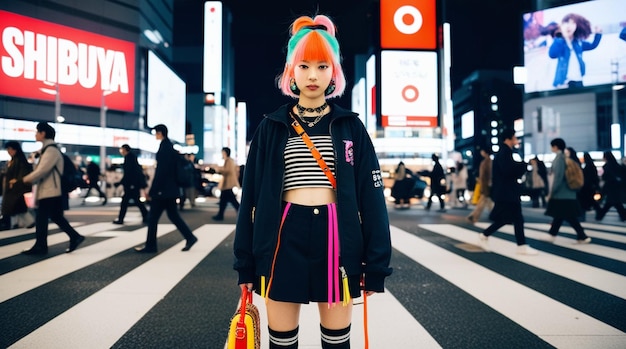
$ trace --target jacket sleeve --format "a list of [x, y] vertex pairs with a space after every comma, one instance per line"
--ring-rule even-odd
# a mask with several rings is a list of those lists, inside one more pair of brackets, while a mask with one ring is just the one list
[[366, 290], [380, 292], [384, 291], [384, 278], [392, 274], [392, 268], [389, 267], [392, 252], [389, 225], [389, 221], [385, 199], [383, 192], [384, 188], [379, 163], [371, 140], [364, 127], [359, 123], [358, 127], [359, 139], [359, 147], [354, 150], [360, 149], [362, 154], [355, 153], [355, 165], [357, 202], [362, 222], [361, 226], [363, 237], [365, 285]]
[[244, 177], [242, 185], [242, 196], [238, 213], [234, 245], [234, 269], [239, 273], [238, 284], [254, 282], [255, 274], [255, 263], [253, 253], [253, 236], [254, 214], [258, 189], [256, 184], [257, 174], [257, 166], [263, 163], [263, 150], [259, 140], [263, 139], [263, 121], [255, 133], [251, 142], [244, 173]]
[[567, 185], [565, 179], [565, 173], [566, 161], [563, 155], [559, 155], [552, 165], [553, 184], [551, 190], [551, 196], [553, 196], [555, 192], [558, 192], [563, 185]]
[[586, 51], [595, 49], [599, 44], [601, 40], [603, 34], [597, 33], [594, 35], [594, 39], [593, 42], [590, 43], [586, 41], [583, 41], [581, 45], [583, 51]]
[[[46, 149], [46, 151], [42, 153], [37, 164], [34, 169], [31, 173], [23, 177], [23, 181], [26, 183], [36, 183], [51, 173], [53, 170], [61, 156], [59, 150], [55, 148], [56, 149]], [[55, 150], [58, 153], [54, 154]], [[51, 148], [55, 147], [49, 146]]]
[[564, 39], [562, 38], [556, 37], [558, 38], [555, 38], [552, 44], [549, 49], [548, 53], [550, 58], [557, 58], [563, 55], [564, 55], [564, 51], [567, 47], [567, 46]]

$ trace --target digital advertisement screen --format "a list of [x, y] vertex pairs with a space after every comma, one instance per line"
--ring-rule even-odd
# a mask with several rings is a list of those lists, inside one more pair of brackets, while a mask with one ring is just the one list
[[151, 51], [148, 52], [148, 79], [147, 102], [147, 123], [148, 127], [153, 127], [159, 124], [167, 125], [169, 138], [181, 143], [185, 143], [186, 107], [186, 83]]
[[383, 50], [381, 54], [381, 104], [382, 126], [413, 127], [436, 127], [438, 123], [438, 80], [437, 57], [436, 52], [416, 51], [397, 51]]
[[525, 86], [525, 93], [563, 89], [576, 89], [582, 87], [617, 83], [626, 81], [626, 3], [622, 0], [596, 0], [523, 14], [524, 62], [527, 72], [527, 79]]

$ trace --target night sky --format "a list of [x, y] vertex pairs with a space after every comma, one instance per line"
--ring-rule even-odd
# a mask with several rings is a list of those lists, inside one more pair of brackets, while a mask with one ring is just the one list
[[[354, 55], [369, 53], [376, 37], [377, 23], [376, 19], [379, 0], [273, 0], [269, 1], [223, 0], [223, 5], [232, 11], [233, 44], [235, 51], [235, 92], [237, 100], [247, 102], [251, 132], [264, 114], [275, 110], [278, 106], [292, 100], [280, 94], [275, 83], [276, 76], [282, 72], [285, 58], [285, 48], [288, 38], [288, 27], [294, 19], [301, 15], [325, 14], [332, 18], [338, 29], [337, 35], [342, 51], [344, 71], [348, 80], [345, 96], [336, 100], [341, 106], [350, 107], [350, 92], [354, 82]], [[473, 71], [481, 69], [511, 70], [513, 66], [522, 65], [521, 13], [530, 11], [531, 0], [447, 0], [442, 15], [445, 20], [451, 24], [452, 46], [452, 86], [453, 92]], [[190, 34], [175, 36], [175, 45], [202, 45], [202, 38], [196, 34], [202, 31], [201, 19], [198, 27], [198, 15], [203, 12], [202, 0], [176, 0], [175, 32], [185, 29]], [[202, 88], [200, 72], [181, 71], [181, 75], [187, 82], [190, 92], [200, 92]]]

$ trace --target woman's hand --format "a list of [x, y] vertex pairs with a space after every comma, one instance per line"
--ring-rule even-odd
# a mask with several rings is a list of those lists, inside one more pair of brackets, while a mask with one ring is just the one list
[[243, 292], [243, 288], [245, 287], [250, 291], [254, 290], [253, 289], [253, 283], [244, 283], [239, 285]]

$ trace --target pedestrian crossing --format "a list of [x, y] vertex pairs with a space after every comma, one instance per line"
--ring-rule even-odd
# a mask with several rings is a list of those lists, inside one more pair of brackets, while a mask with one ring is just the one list
[[[564, 226], [554, 243], [545, 242], [549, 224], [525, 223], [525, 233], [529, 243], [540, 252], [535, 256], [517, 255], [512, 226], [505, 226], [489, 239], [491, 253], [477, 249], [477, 233], [489, 225], [417, 224], [409, 230], [391, 226], [394, 274], [388, 279], [386, 292], [369, 297], [367, 301], [369, 348], [626, 348], [626, 228], [584, 222], [585, 231], [594, 241], [587, 245], [575, 244], [576, 236], [571, 228]], [[238, 290], [232, 264], [233, 224], [205, 224], [193, 229], [199, 241], [190, 252], [180, 253], [185, 242], [172, 224], [158, 224], [160, 254], [152, 255], [135, 254], [132, 248], [145, 242], [146, 228], [140, 224], [122, 226], [107, 223], [71, 223], [88, 240], [71, 254], [53, 253], [52, 246], [68, 244], [68, 238], [52, 224], [48, 240], [51, 253], [41, 258], [20, 255], [20, 251], [31, 246], [34, 238], [33, 230], [21, 229], [0, 233], [0, 348], [100, 348], [151, 347], [223, 348], [226, 340], [228, 321], [237, 308]], [[319, 348], [319, 320], [316, 304], [302, 307], [299, 340], [300, 348]], [[363, 297], [355, 301], [351, 338], [352, 348], [364, 347]], [[255, 295], [254, 302], [261, 312], [262, 349], [268, 348], [264, 300]]]

